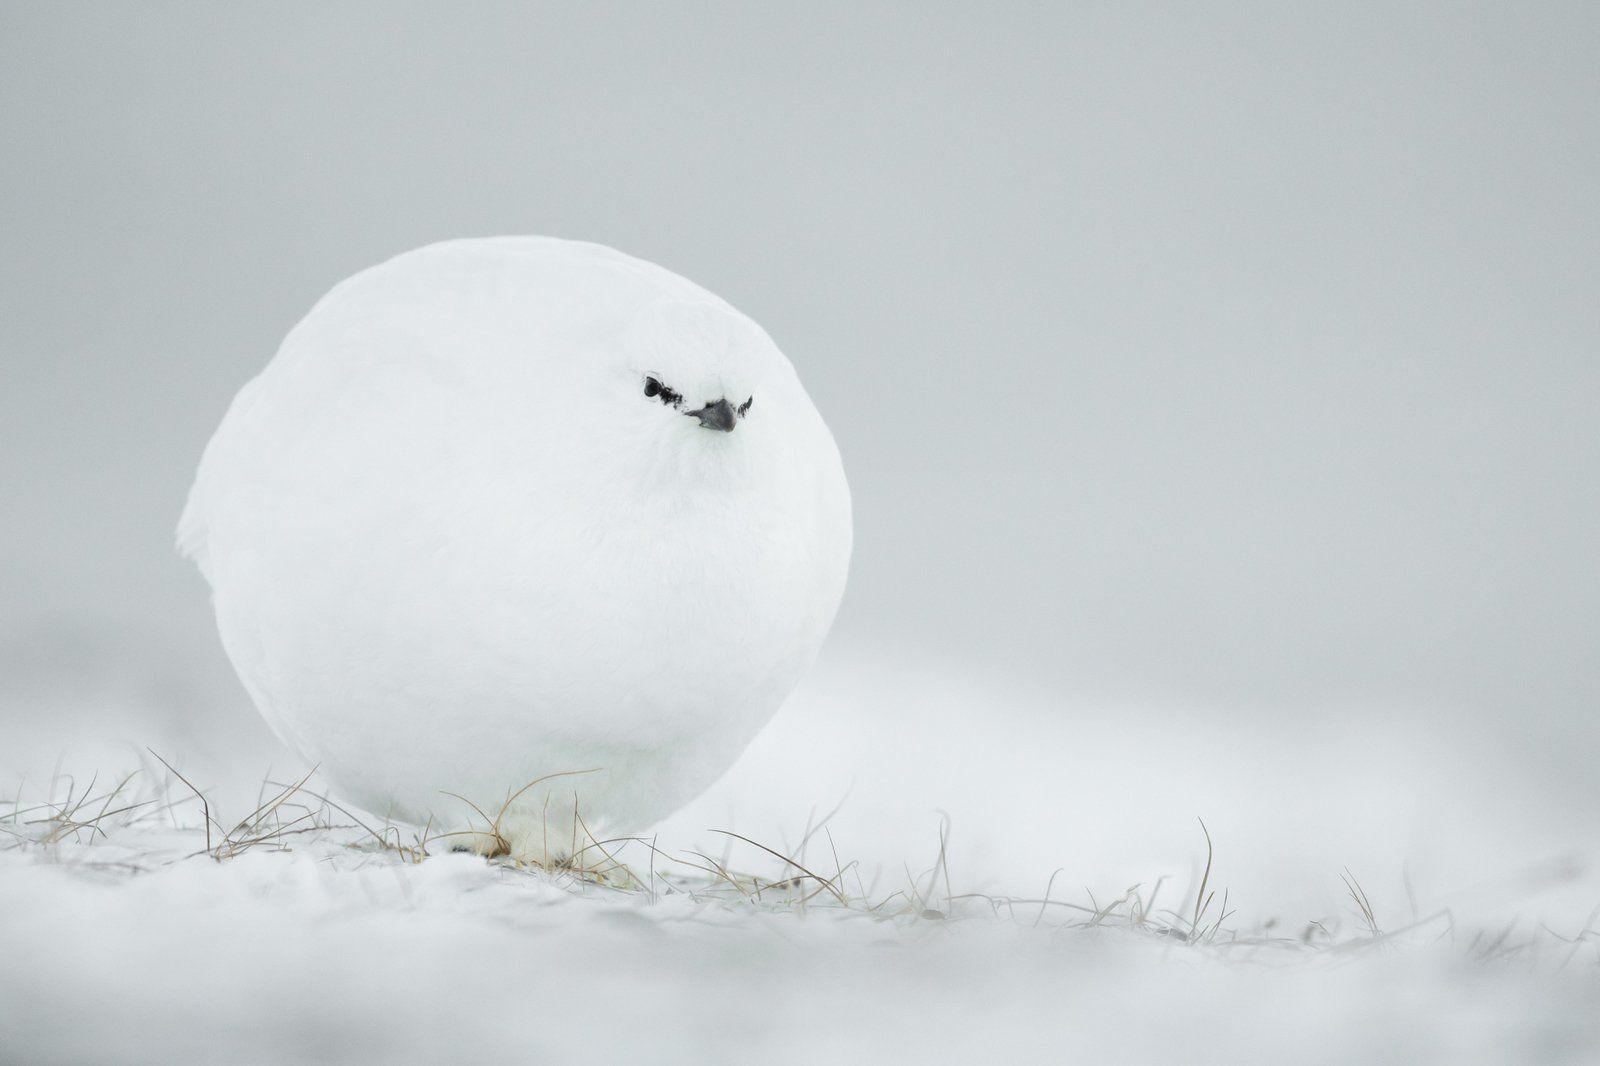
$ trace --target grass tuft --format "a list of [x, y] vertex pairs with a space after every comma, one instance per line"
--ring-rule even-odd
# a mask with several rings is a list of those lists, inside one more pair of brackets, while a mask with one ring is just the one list
[[[67, 848], [77, 864], [123, 875], [202, 857], [221, 864], [253, 851], [285, 852], [314, 841], [413, 865], [463, 843], [509, 873], [545, 877], [578, 893], [599, 891], [630, 896], [647, 906], [674, 894], [704, 905], [802, 913], [818, 907], [875, 921], [939, 923], [943, 927], [971, 920], [999, 920], [1054, 934], [1114, 932], [1226, 954], [1271, 952], [1313, 956], [1372, 950], [1379, 945], [1437, 942], [1457, 937], [1457, 917], [1446, 908], [1421, 917], [1409, 880], [1405, 891], [1413, 922], [1385, 931], [1369, 892], [1348, 867], [1338, 874], [1358, 921], [1348, 933], [1338, 916], [1306, 921], [1298, 934], [1280, 933], [1276, 919], [1248, 931], [1235, 928], [1229, 887], [1214, 887], [1217, 853], [1208, 825], [1200, 819], [1205, 858], [1193, 892], [1176, 910], [1159, 906], [1166, 877], [1129, 886], [1104, 904], [1086, 887], [1081, 902], [1059, 896], [1056, 889], [1065, 867], [1051, 871], [1038, 898], [955, 891], [950, 864], [951, 819], [941, 811], [936, 845], [926, 870], [904, 869], [904, 884], [879, 896], [877, 875], [866, 881], [860, 862], [842, 860], [830, 825], [838, 806], [818, 821], [813, 810], [795, 847], [775, 846], [729, 829], [707, 830], [724, 842], [720, 857], [693, 847], [674, 854], [653, 837], [596, 838], [575, 802], [566, 857], [540, 863], [515, 856], [503, 825], [512, 805], [540, 783], [595, 771], [550, 773], [510, 793], [493, 815], [460, 796], [480, 824], [463, 830], [437, 832], [431, 821], [419, 828], [372, 822], [311, 787], [315, 769], [290, 782], [262, 781], [253, 810], [229, 824], [205, 793], [161, 755], [149, 752], [164, 774], [147, 765], [103, 789], [94, 776], [84, 785], [57, 770], [41, 798], [28, 802], [23, 787], [0, 805], [0, 848], [60, 857]], [[1484, 966], [1554, 954], [1558, 970], [1584, 960], [1600, 968], [1599, 905], [1578, 930], [1566, 934], [1542, 924], [1526, 928], [1519, 921], [1477, 930], [1464, 947], [1465, 958]], [[105, 842], [157, 839], [174, 841], [174, 847], [132, 849], [139, 858], [95, 859]], [[735, 847], [754, 867], [734, 862]], [[818, 862], [809, 854], [826, 842]]]

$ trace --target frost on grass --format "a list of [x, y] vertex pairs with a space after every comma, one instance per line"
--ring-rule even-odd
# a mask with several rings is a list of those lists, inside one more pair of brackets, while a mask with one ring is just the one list
[[1345, 870], [1346, 912], [1238, 927], [1229, 888], [1216, 883], [1212, 827], [1195, 826], [1201, 873], [1192, 885], [1159, 874], [1108, 899], [1068, 890], [1060, 870], [1033, 896], [994, 895], [965, 888], [949, 864], [948, 822], [936, 825], [922, 869], [868, 870], [841, 850], [829, 815], [808, 819], [793, 840], [765, 840], [730, 829], [708, 830], [700, 841], [592, 837], [580, 814], [573, 819], [571, 859], [544, 869], [501, 853], [497, 811], [475, 810], [466, 835], [383, 823], [330, 799], [311, 776], [262, 784], [252, 810], [228, 817], [175, 769], [153, 756], [140, 771], [109, 781], [63, 777], [10, 796], [0, 817], [0, 1046], [19, 1061], [165, 1061], [227, 1049], [228, 1061], [440, 1061], [623, 1053], [650, 1062], [733, 1060], [942, 1061], [1073, 1055], [1132, 1061], [1590, 1061], [1595, 1051], [1600, 938], [1594, 919], [1566, 930], [1517, 921], [1470, 929], [1443, 907], [1388, 928], [1356, 875]]

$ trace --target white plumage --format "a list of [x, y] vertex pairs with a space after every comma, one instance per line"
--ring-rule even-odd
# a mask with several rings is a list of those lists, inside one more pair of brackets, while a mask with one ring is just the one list
[[759, 327], [719, 298], [669, 271], [597, 245], [534, 237], [452, 241], [404, 254], [339, 284], [294, 328], [267, 369], [240, 392], [206, 450], [179, 529], [179, 544], [210, 580], [222, 643], [254, 702], [281, 738], [361, 806], [402, 819], [460, 826], [470, 810], [453, 792], [493, 816], [519, 788], [550, 773], [595, 771], [546, 781], [517, 797], [498, 827], [519, 854], [542, 862], [573, 846], [573, 803], [594, 834], [638, 832], [700, 793], [732, 763], [813, 662], [842, 595], [851, 547], [850, 497], [834, 441], [787, 360]]

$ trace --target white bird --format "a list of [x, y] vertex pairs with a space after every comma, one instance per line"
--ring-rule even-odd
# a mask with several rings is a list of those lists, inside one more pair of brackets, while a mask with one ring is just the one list
[[281, 739], [366, 810], [418, 824], [473, 826], [483, 844], [538, 863], [572, 855], [598, 837], [642, 831], [696, 796], [726, 770], [783, 702], [817, 655], [843, 593], [852, 541], [850, 498], [837, 447], [789, 362], [762, 329], [723, 300], [663, 268], [594, 244], [533, 236], [443, 242], [401, 255], [340, 283], [290, 333], [269, 366], [239, 393], [205, 451], [178, 530], [178, 544], [209, 579], [222, 644], [251, 698]]

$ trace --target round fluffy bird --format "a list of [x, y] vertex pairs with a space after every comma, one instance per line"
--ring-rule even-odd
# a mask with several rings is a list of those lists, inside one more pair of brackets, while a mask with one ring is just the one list
[[239, 393], [205, 451], [178, 530], [179, 545], [209, 580], [223, 646], [254, 703], [279, 736], [355, 802], [376, 813], [464, 833], [459, 839], [542, 863], [581, 853], [594, 838], [640, 831], [686, 803], [719, 777], [775, 712], [817, 655], [843, 593], [852, 541], [850, 497], [835, 443], [789, 362], [760, 327], [717, 296], [666, 269], [595, 244], [533, 236], [443, 242], [401, 255], [338, 284], [289, 334], [268, 367]]

